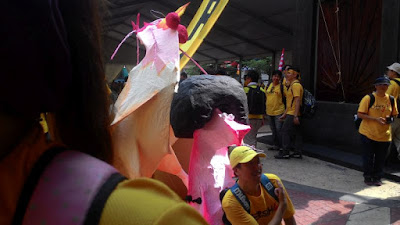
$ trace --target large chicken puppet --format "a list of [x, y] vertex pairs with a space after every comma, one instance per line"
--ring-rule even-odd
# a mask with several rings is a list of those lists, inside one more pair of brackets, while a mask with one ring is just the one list
[[[175, 87], [179, 80], [179, 44], [187, 40], [186, 28], [179, 24], [179, 16], [182, 15], [187, 5], [172, 13], [168, 14], [165, 19], [159, 19], [136, 29], [137, 37], [146, 49], [146, 54], [142, 61], [130, 71], [128, 80], [117, 100], [114, 107], [115, 118], [111, 125], [114, 145], [114, 166], [119, 169], [121, 173], [130, 178], [141, 177], [153, 177], [161, 180], [182, 196], [186, 196], [189, 203], [201, 213], [210, 224], [222, 224], [222, 213], [219, 195], [221, 189], [234, 185], [233, 172], [229, 165], [228, 152], [228, 145], [240, 145], [245, 134], [249, 131], [250, 127], [242, 124], [247, 120], [247, 110], [246, 96], [240, 84], [232, 78], [225, 76], [202, 75], [190, 77], [181, 83], [177, 92]], [[176, 157], [174, 144], [179, 139], [191, 140], [189, 145], [183, 151], [190, 154], [182, 154]], [[177, 190], [177, 180], [185, 187], [185, 191]]]

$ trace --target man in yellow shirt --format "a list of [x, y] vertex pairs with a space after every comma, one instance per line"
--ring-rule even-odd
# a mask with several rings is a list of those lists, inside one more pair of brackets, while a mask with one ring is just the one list
[[[359, 129], [364, 150], [363, 155], [363, 167], [364, 171], [363, 175], [365, 184], [370, 185], [381, 186], [382, 184], [381, 179], [383, 175], [383, 169], [386, 155], [391, 139], [391, 135], [390, 122], [392, 117], [397, 116], [398, 112], [397, 108], [396, 101], [390, 99], [391, 97], [385, 93], [390, 85], [390, 81], [386, 76], [376, 78], [374, 83], [376, 90], [370, 98], [368, 94], [362, 99], [359, 105], [357, 116], [362, 119]], [[372, 96], [375, 100], [372, 106], [369, 107]]]
[[272, 83], [267, 87], [266, 94], [267, 98], [266, 99], [266, 114], [267, 114], [273, 138], [273, 145], [269, 150], [279, 150], [282, 146], [281, 130], [283, 123], [279, 118], [281, 117], [285, 110], [284, 99], [284, 95], [283, 91], [285, 87], [281, 84], [282, 72], [278, 70], [274, 70], [272, 74]]
[[[248, 146], [238, 146], [231, 151], [230, 158], [230, 164], [235, 174], [238, 178], [237, 184], [240, 189], [234, 189], [236, 194], [232, 193], [232, 188], [227, 191], [222, 201], [222, 206], [227, 218], [232, 225], [239, 225], [274, 224], [281, 224], [283, 218], [286, 225], [290, 225], [297, 224], [294, 217], [295, 209], [279, 177], [273, 174], [262, 174], [262, 165], [260, 162], [260, 157], [266, 157], [265, 153], [258, 153]], [[269, 184], [273, 186], [270, 191], [275, 193], [278, 201], [267, 191], [267, 187], [264, 187], [261, 180], [264, 175], [269, 179]], [[239, 198], [248, 200], [249, 212], [244, 208], [237, 198], [237, 196], [242, 196]]]
[[[302, 158], [302, 134], [300, 124], [300, 109], [302, 102], [303, 88], [299, 80], [300, 74], [300, 70], [296, 68], [290, 67], [286, 75], [286, 78], [289, 85], [285, 90], [286, 102], [286, 110], [280, 118], [280, 119], [284, 121], [282, 129], [282, 143], [283, 149], [277, 155], [273, 156], [278, 159], [289, 159], [290, 157], [297, 158]], [[295, 146], [294, 153], [290, 155], [290, 147]]]
[[[390, 79], [390, 84], [386, 93], [394, 97], [398, 103], [400, 91], [400, 64], [398, 63], [394, 63], [386, 68], [388, 69], [387, 74]], [[389, 148], [389, 152], [393, 149], [397, 150], [396, 151], [397, 158], [400, 160], [400, 118], [396, 117], [391, 125], [392, 139], [391, 145]]]
[[248, 119], [249, 117], [249, 125], [251, 126], [251, 130], [247, 133], [243, 140], [245, 144], [251, 145], [256, 147], [257, 142], [256, 138], [258, 131], [263, 124], [263, 121], [265, 113], [265, 90], [259, 86], [258, 81], [260, 76], [258, 72], [254, 70], [249, 70], [246, 76], [245, 81], [245, 85], [244, 90], [247, 96], [249, 112]]

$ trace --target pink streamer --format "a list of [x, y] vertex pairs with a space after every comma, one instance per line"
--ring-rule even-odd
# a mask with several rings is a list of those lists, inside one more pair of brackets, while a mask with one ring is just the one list
[[[139, 56], [140, 58], [139, 45], [139, 40], [137, 36], [136, 37], [137, 53], [137, 66], [139, 63], [139, 59], [140, 61]], [[139, 12], [137, 15], [136, 28], [136, 30], [139, 30], [140, 14]]]
[[124, 39], [120, 42], [112, 55], [110, 59], [113, 60], [114, 57], [123, 43], [135, 32], [137, 31], [135, 30], [132, 31], [126, 35]]
[[192, 61], [204, 74], [208, 75], [208, 74], [197, 62], [184, 51], [180, 48], [180, 51]]

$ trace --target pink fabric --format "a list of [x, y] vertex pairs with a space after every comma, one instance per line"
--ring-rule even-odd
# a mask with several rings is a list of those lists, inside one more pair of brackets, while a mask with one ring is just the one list
[[194, 142], [190, 158], [189, 173], [189, 188], [188, 193], [193, 199], [202, 198], [202, 204], [192, 203], [190, 204], [198, 210], [211, 225], [216, 224], [222, 224], [222, 217], [223, 213], [221, 207], [221, 203], [219, 199], [219, 194], [221, 190], [227, 187], [231, 187], [234, 183], [233, 176], [233, 172], [229, 164], [228, 151], [227, 146], [235, 144], [240, 145], [245, 134], [250, 130], [249, 126], [236, 123], [233, 119], [233, 115], [220, 114], [221, 112], [217, 109], [214, 113], [211, 121], [206, 124], [203, 128], [194, 132]]
[[[114, 106], [115, 118], [112, 124], [112, 132], [114, 147], [114, 160], [113, 165], [122, 173], [130, 178], [141, 177], [151, 177], [157, 168], [164, 156], [170, 152], [169, 146], [170, 108], [175, 86], [179, 79], [180, 74], [179, 67], [179, 51], [178, 34], [176, 30], [169, 29], [168, 27], [158, 27], [163, 20], [162, 18], [147, 25], [138, 32], [137, 36], [146, 48], [146, 55], [140, 63], [130, 71], [128, 80], [124, 88], [118, 98]], [[175, 165], [180, 167], [180, 163]], [[173, 162], [179, 163], [177, 160]]]
[[83, 224], [87, 212], [94, 198], [102, 184], [113, 174], [117, 172], [115, 169], [106, 163], [83, 153], [72, 151], [66, 151], [56, 156], [43, 173], [34, 191], [28, 206], [23, 222], [23, 224], [55, 224], [60, 225]]

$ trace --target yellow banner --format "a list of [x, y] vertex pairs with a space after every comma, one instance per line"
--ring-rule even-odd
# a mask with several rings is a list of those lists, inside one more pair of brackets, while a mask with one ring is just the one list
[[[185, 44], [181, 44], [180, 48], [184, 51], [191, 57], [192, 57], [198, 48], [213, 26], [217, 20], [224, 9], [229, 0], [203, 0], [203, 1], [189, 25], [187, 29], [188, 33], [188, 40]], [[181, 53], [180, 68], [182, 69], [190, 59], [186, 56]]]

